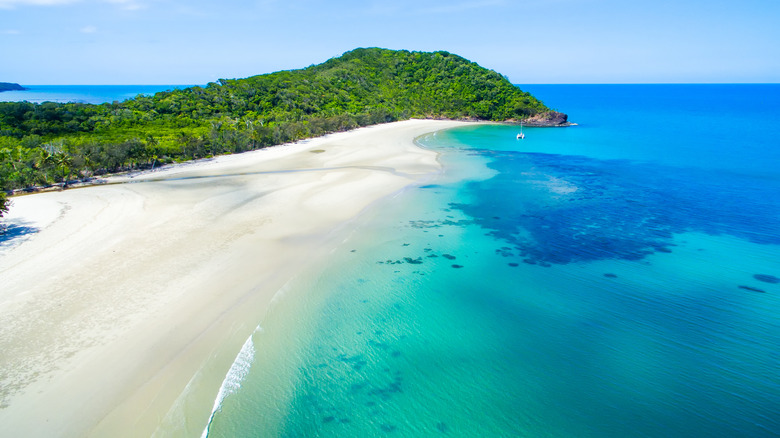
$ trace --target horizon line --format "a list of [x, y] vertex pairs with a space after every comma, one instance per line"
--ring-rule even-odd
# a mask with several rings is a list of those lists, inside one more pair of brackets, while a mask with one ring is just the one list
[[[513, 85], [780, 85], [780, 81], [776, 82], [516, 82], [512, 82]], [[73, 83], [27, 84], [12, 82], [5, 83], [15, 83], [25, 87], [44, 86], [170, 86], [185, 87], [206, 86], [211, 83], [217, 83], [219, 79], [203, 84], [154, 83]], [[234, 78], [229, 80], [246, 79], [244, 78]], [[10, 91], [25, 91], [23, 90], [7, 90]]]

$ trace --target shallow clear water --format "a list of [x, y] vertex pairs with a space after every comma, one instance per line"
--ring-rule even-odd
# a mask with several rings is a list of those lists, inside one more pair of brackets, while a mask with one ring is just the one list
[[27, 90], [0, 92], [0, 102], [18, 102], [25, 101], [33, 103], [52, 102], [65, 103], [70, 102], [95, 104], [108, 103], [116, 101], [120, 102], [140, 95], [152, 95], [158, 92], [187, 87], [190, 85], [23, 85]]
[[250, 343], [254, 353], [251, 366], [240, 360], [233, 376], [241, 376], [241, 386], [222, 400], [210, 426], [209, 436], [406, 436], [657, 437], [661, 436], [746, 437], [776, 436], [780, 428], [780, 352], [780, 181], [777, 128], [768, 122], [779, 114], [780, 85], [679, 85], [551, 86], [524, 86], [549, 105], [567, 111], [579, 127], [524, 130], [527, 139], [517, 142], [515, 126], [475, 126], [445, 131], [420, 138], [422, 145], [439, 151], [446, 170], [438, 181], [405, 193], [369, 213], [326, 266], [292, 282]]

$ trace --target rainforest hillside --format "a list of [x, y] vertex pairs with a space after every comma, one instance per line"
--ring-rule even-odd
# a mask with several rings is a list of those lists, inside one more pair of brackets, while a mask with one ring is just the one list
[[411, 52], [370, 48], [355, 50], [321, 64], [298, 70], [284, 71], [241, 79], [222, 80], [208, 85], [164, 92], [112, 104], [46, 103], [38, 104], [19, 102], [0, 103], [0, 187], [4, 190], [52, 184], [122, 170], [151, 167], [164, 163], [249, 150], [366, 125], [418, 117], [503, 121], [537, 117], [549, 111], [541, 102], [514, 86], [503, 76], [458, 56], [445, 52]]
[[20, 85], [16, 83], [14, 83], [0, 82], [0, 92], [7, 91], [12, 91], [25, 90], [25, 88]]

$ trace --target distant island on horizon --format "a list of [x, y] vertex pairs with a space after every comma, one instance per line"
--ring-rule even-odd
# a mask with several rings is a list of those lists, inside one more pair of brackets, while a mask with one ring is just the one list
[[519, 89], [504, 76], [459, 56], [446, 52], [417, 52], [376, 48], [358, 48], [318, 65], [238, 79], [222, 79], [208, 84], [138, 96], [121, 102], [97, 104], [42, 102], [0, 102], [0, 150], [12, 151], [0, 157], [0, 189], [6, 191], [68, 183], [108, 173], [149, 168], [164, 164], [256, 149], [364, 126], [414, 118], [423, 118], [523, 123], [527, 126], [569, 126], [566, 114], [553, 111], [532, 95]]
[[17, 83], [1, 82], [0, 83], [0, 92], [9, 91], [17, 91], [26, 90], [26, 88]]

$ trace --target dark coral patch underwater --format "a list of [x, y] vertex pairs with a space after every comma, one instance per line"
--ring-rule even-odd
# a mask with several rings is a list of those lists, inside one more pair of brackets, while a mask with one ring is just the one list
[[756, 280], [772, 284], [776, 284], [780, 283], [780, 278], [777, 277], [772, 275], [760, 274], [756, 274], [752, 276], [756, 279]]
[[762, 293], [766, 293], [766, 291], [761, 289], [749, 286], [741, 285], [737, 286], [741, 289], [750, 291], [755, 292]]
[[[609, 259], [640, 260], [654, 253], [671, 253], [675, 234], [693, 231], [714, 235], [727, 234], [761, 244], [780, 244], [780, 223], [775, 219], [780, 213], [780, 199], [765, 185], [746, 176], [691, 168], [679, 168], [622, 160], [601, 160], [587, 157], [485, 150], [475, 150], [475, 154], [490, 157], [489, 167], [499, 172], [491, 179], [468, 183], [465, 195], [473, 202], [450, 205], [473, 218], [473, 222], [488, 230], [488, 235], [504, 241], [517, 250], [526, 263], [545, 265]], [[766, 280], [780, 280], [774, 276], [761, 276]]]

